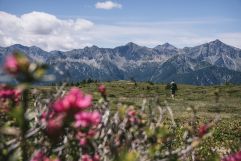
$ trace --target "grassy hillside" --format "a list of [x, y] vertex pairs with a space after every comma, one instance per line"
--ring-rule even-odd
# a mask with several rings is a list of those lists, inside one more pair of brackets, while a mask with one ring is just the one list
[[[232, 85], [214, 86], [200, 86], [182, 85], [178, 84], [178, 91], [175, 100], [171, 99], [170, 94], [170, 90], [166, 89], [166, 84], [141, 83], [137, 83], [125, 81], [115, 81], [113, 82], [104, 82], [107, 90], [108, 99], [110, 103], [110, 107], [113, 112], [123, 105], [132, 106], [136, 108], [142, 108], [144, 104], [147, 108], [146, 113], [150, 111], [156, 113], [158, 105], [164, 109], [168, 106], [171, 108], [174, 114], [174, 119], [178, 127], [175, 133], [175, 141], [172, 146], [180, 146], [182, 140], [184, 129], [190, 123], [190, 119], [194, 117], [193, 112], [189, 109], [195, 109], [197, 112], [195, 117], [197, 117], [197, 125], [208, 123], [215, 118], [215, 116], [220, 115], [221, 119], [214, 128], [213, 133], [213, 137], [207, 138], [196, 151], [204, 160], [213, 160], [215, 155], [223, 156], [240, 150], [241, 140], [241, 86]], [[97, 91], [99, 83], [88, 83], [77, 86], [86, 92], [92, 94], [96, 103], [100, 99], [100, 95]], [[42, 97], [48, 98], [48, 94], [55, 93], [58, 87], [50, 86], [45, 86], [43, 87], [36, 87], [41, 91]], [[165, 116], [165, 123], [170, 124], [170, 117]], [[71, 87], [67, 85], [66, 90]]]
[[[140, 108], [145, 98], [148, 104], [154, 101], [158, 101], [163, 105], [165, 100], [171, 107], [175, 113], [180, 113], [187, 115], [186, 108], [193, 106], [197, 108], [200, 116], [209, 117], [219, 114], [223, 117], [228, 118], [241, 118], [241, 86], [232, 85], [216, 86], [200, 86], [182, 85], [178, 85], [178, 89], [177, 94], [175, 100], [171, 99], [169, 90], [165, 89], [166, 85], [161, 84], [143, 83], [136, 83], [124, 81], [118, 81], [114, 82], [109, 82], [103, 83], [106, 85], [108, 97], [112, 104], [112, 107], [115, 108], [115, 103], [121, 103], [129, 105], [134, 105]], [[82, 88], [86, 92], [94, 94], [96, 101], [99, 96], [98, 93], [95, 93], [98, 86], [98, 84], [94, 83], [88, 84], [83, 84], [78, 87]], [[50, 88], [49, 86], [45, 88]]]

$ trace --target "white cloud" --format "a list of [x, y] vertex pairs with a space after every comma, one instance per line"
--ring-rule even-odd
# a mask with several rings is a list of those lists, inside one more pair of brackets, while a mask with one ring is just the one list
[[0, 12], [0, 46], [7, 46], [12, 45], [17, 43], [30, 46], [34, 45], [42, 48], [49, 51], [57, 49], [60, 50], [67, 50], [75, 48], [81, 48], [89, 44], [85, 41], [91, 39], [88, 37], [82, 36], [86, 32], [94, 26], [93, 22], [83, 19], [74, 19], [76, 20], [70, 19], [66, 20], [60, 19], [53, 15], [47, 13], [41, 12], [36, 12], [35, 11], [28, 13], [24, 14], [19, 17], [5, 12]]
[[230, 32], [226, 33], [225, 32], [215, 33], [205, 29], [199, 28], [195, 28], [197, 27], [209, 24], [210, 26], [210, 21], [189, 21], [145, 22], [130, 22], [113, 24], [97, 24], [85, 19], [62, 19], [50, 14], [42, 12], [31, 12], [18, 16], [0, 11], [0, 46], [4, 47], [19, 43], [27, 46], [32, 46], [34, 45], [48, 51], [55, 50], [68, 50], [82, 48], [86, 46], [96, 45], [102, 47], [114, 47], [125, 44], [131, 41], [141, 45], [151, 47], [168, 42], [180, 48], [187, 46], [193, 46], [219, 39], [225, 43], [241, 48], [241, 32], [234, 33]]
[[115, 8], [122, 8], [122, 5], [121, 4], [110, 1], [107, 1], [103, 2], [97, 2], [95, 5], [96, 8], [98, 9], [102, 9], [109, 10]]

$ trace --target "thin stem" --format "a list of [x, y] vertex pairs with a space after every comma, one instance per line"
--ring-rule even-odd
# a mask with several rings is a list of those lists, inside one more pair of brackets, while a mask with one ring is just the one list
[[28, 89], [25, 89], [23, 92], [22, 108], [23, 108], [22, 116], [21, 117], [23, 121], [22, 123], [21, 130], [21, 142], [22, 156], [22, 160], [24, 161], [28, 160], [27, 157], [27, 145], [26, 145], [27, 143], [26, 142], [25, 135], [27, 131], [27, 121], [25, 117], [25, 112], [27, 111], [28, 107], [28, 91], [29, 93]]

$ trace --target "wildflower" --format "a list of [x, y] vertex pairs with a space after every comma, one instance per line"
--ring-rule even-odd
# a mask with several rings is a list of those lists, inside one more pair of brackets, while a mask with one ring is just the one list
[[134, 123], [138, 123], [139, 121], [139, 119], [138, 119], [136, 111], [133, 109], [129, 109], [127, 113], [128, 118], [129, 122]]
[[87, 144], [87, 139], [86, 138], [83, 138], [79, 139], [79, 143], [82, 147], [83, 146]]
[[4, 69], [9, 73], [14, 75], [18, 73], [19, 69], [19, 65], [17, 60], [15, 56], [13, 55], [8, 55], [5, 60], [4, 65]]
[[18, 104], [21, 98], [21, 90], [17, 89], [15, 89], [6, 85], [0, 85], [0, 109], [1, 107], [0, 111], [5, 112], [7, 112], [9, 108], [9, 105], [11, 105], [10, 101], [11, 102], [17, 104]]
[[54, 136], [59, 135], [60, 131], [61, 132], [63, 125], [63, 123], [65, 116], [64, 114], [60, 114], [56, 116], [52, 118], [51, 118], [47, 121], [47, 125], [46, 130], [47, 128], [47, 134], [51, 136]]
[[28, 71], [30, 64], [29, 60], [25, 55], [18, 53], [13, 53], [12, 55], [8, 55], [5, 60], [4, 64], [4, 68], [9, 74], [16, 75], [20, 73], [23, 74], [24, 72], [24, 74], [28, 73]]
[[81, 156], [81, 161], [93, 161], [92, 157], [90, 155], [86, 154], [85, 154]]
[[18, 102], [20, 99], [21, 94], [21, 90], [12, 88], [5, 85], [2, 85], [0, 88], [0, 98], [7, 99], [13, 99], [13, 101]]
[[240, 151], [238, 152], [237, 152], [226, 157], [221, 160], [223, 161], [241, 161], [241, 151]]
[[97, 154], [95, 154], [93, 158], [94, 161], [100, 161], [100, 156]]
[[106, 88], [102, 83], [98, 88], [98, 90], [100, 93], [105, 95], [106, 93]]
[[60, 161], [60, 159], [58, 158], [54, 158], [56, 157], [52, 158], [46, 157], [42, 160], [45, 161]]
[[87, 154], [84, 154], [83, 156], [82, 154], [81, 161], [100, 161], [100, 156], [97, 154], [96, 153], [93, 157]]
[[57, 112], [66, 112], [80, 110], [85, 109], [91, 106], [92, 104], [92, 96], [90, 95], [85, 95], [80, 89], [76, 88], [73, 88], [62, 98], [57, 99], [53, 104], [53, 109]]
[[57, 99], [53, 104], [53, 106], [52, 106], [55, 111], [58, 112], [66, 112], [69, 108], [71, 106], [66, 105], [66, 100], [64, 103], [62, 99]]
[[131, 117], [136, 115], [136, 111], [134, 110], [129, 110], [127, 114], [129, 114], [127, 115]]
[[101, 116], [100, 116], [99, 112], [95, 112], [97, 111], [93, 112], [81, 112], [76, 114], [75, 117], [76, 123], [75, 121], [75, 126], [78, 127], [87, 127], [93, 125], [97, 125], [99, 124], [101, 120]]
[[91, 95], [88, 95], [84, 96], [80, 98], [78, 98], [77, 103], [77, 107], [81, 109], [84, 109], [90, 107], [92, 104], [92, 96]]
[[31, 161], [42, 161], [45, 157], [43, 152], [41, 151], [37, 151], [32, 158]]
[[198, 130], [198, 133], [200, 137], [203, 137], [208, 131], [209, 127], [208, 126], [204, 124], [205, 125], [201, 125]]

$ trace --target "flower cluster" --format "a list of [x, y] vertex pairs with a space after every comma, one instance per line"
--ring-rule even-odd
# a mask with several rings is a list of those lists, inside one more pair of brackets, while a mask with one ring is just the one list
[[95, 134], [96, 128], [99, 123], [100, 123], [101, 119], [101, 115], [96, 111], [91, 112], [85, 110], [92, 106], [92, 97], [93, 96], [84, 94], [79, 88], [74, 87], [70, 89], [70, 90], [67, 94], [62, 97], [57, 99], [51, 106], [49, 113], [43, 112], [45, 113], [42, 113], [41, 119], [47, 123], [46, 127], [47, 133], [50, 137], [55, 138], [61, 134], [65, 124], [67, 126], [73, 124], [77, 132], [76, 133], [76, 138], [78, 139], [81, 146], [86, 145], [90, 137], [91, 139]]
[[137, 113], [134, 109], [129, 109], [127, 112], [128, 120], [130, 123], [135, 124], [140, 122], [140, 118], [139, 120]]
[[84, 154], [83, 156], [82, 154], [81, 161], [100, 161], [100, 156], [97, 154], [96, 154], [93, 156], [87, 155], [89, 154]]
[[52, 158], [45, 156], [43, 152], [42, 151], [38, 151], [38, 153], [37, 151], [33, 157], [32, 157], [31, 161], [60, 161], [60, 159], [56, 158], [57, 157]]
[[42, 78], [45, 73], [45, 70], [46, 66], [41, 64], [38, 64], [33, 62], [31, 63], [29, 59], [26, 55], [16, 52], [12, 54], [9, 54], [5, 59], [4, 66], [4, 70], [9, 74], [15, 77], [18, 81], [22, 82], [29, 83], [36, 81], [38, 81]]
[[95, 112], [81, 112], [75, 115], [75, 121], [76, 119], [75, 126], [77, 127], [81, 127], [85, 128], [90, 126], [93, 125], [98, 125], [101, 119], [101, 117], [99, 113], [100, 112], [93, 111]]
[[19, 103], [21, 96], [21, 90], [12, 88], [12, 87], [5, 85], [0, 85], [0, 101], [1, 109], [8, 109], [9, 101], [15, 103], [15, 104]]
[[91, 138], [95, 136], [96, 132], [96, 128], [99, 123], [100, 123], [101, 119], [101, 117], [99, 113], [95, 111], [93, 112], [82, 112], [75, 115], [75, 127], [78, 128], [79, 128], [79, 130], [76, 136], [76, 137], [79, 141], [79, 143], [81, 146], [85, 146]]
[[5, 60], [4, 67], [4, 68], [9, 74], [16, 75], [21, 72], [26, 72], [28, 69], [30, 64], [28, 58], [25, 56], [21, 54], [15, 53], [11, 55], [8, 55]]
[[221, 160], [223, 161], [241, 161], [241, 151], [240, 151], [236, 153], [226, 157]]
[[73, 88], [62, 98], [57, 99], [53, 104], [53, 109], [57, 112], [75, 112], [81, 110], [83, 110], [91, 106], [92, 104], [92, 96], [90, 95], [85, 95], [82, 91], [77, 88]]

